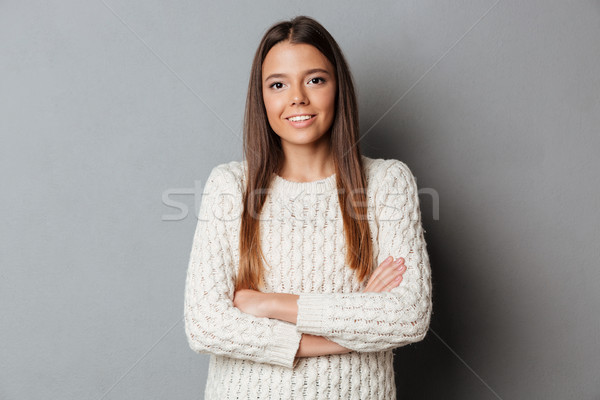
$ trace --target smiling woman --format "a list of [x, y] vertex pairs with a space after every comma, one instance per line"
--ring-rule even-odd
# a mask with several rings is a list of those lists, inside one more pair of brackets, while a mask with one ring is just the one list
[[262, 65], [262, 75], [266, 77], [263, 84], [262, 93], [269, 123], [274, 132], [279, 136], [284, 153], [299, 151], [314, 151], [321, 147], [326, 147], [329, 140], [328, 132], [332, 124], [335, 113], [335, 102], [337, 86], [333, 66], [321, 52], [311, 45], [302, 43], [294, 44], [287, 40], [274, 45], [267, 54]]
[[185, 330], [191, 350], [211, 355], [204, 399], [396, 399], [393, 359], [393, 349], [422, 340], [427, 333], [432, 310], [430, 266], [422, 227], [416, 181], [407, 165], [396, 159], [374, 159], [361, 155], [359, 145], [358, 112], [353, 81], [342, 52], [327, 30], [312, 18], [302, 16], [272, 25], [260, 42], [252, 65], [244, 121], [244, 161], [233, 161], [214, 166], [205, 185], [187, 273], [185, 293]]

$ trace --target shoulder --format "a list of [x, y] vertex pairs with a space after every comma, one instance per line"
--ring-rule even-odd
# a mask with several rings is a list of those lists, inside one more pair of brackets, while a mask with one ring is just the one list
[[219, 164], [213, 167], [207, 179], [205, 186], [210, 186], [213, 190], [237, 193], [241, 193], [245, 177], [245, 161], [231, 161]]
[[363, 161], [363, 166], [365, 170], [369, 189], [373, 191], [388, 190], [391, 188], [401, 188], [416, 185], [415, 178], [407, 164], [400, 160], [395, 159], [371, 158], [362, 155]]
[[199, 216], [201, 218], [219, 218], [223, 221], [235, 221], [235, 216], [238, 215], [242, 202], [242, 195], [239, 176], [241, 162], [234, 161], [218, 164], [212, 168], [204, 185]]

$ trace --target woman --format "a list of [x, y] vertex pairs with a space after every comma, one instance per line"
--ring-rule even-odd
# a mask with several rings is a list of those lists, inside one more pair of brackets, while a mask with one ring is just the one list
[[396, 399], [392, 349], [422, 340], [428, 330], [432, 308], [430, 268], [422, 226], [415, 178], [403, 162], [392, 159], [372, 159], [360, 154], [357, 105], [351, 74], [339, 46], [325, 28], [311, 18], [301, 16], [272, 26], [263, 37], [253, 62], [246, 105], [244, 127], [244, 162], [232, 161], [214, 167], [205, 186], [187, 272], [185, 296], [185, 329], [189, 345], [195, 352], [211, 354], [204, 399]]

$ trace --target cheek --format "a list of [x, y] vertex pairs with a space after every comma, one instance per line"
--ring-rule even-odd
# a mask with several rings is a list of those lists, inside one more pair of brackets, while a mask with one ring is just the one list
[[280, 102], [278, 99], [268, 96], [264, 96], [263, 94], [263, 99], [265, 106], [266, 111], [269, 118], [279, 118], [279, 114], [280, 115], [282, 110]]
[[331, 112], [335, 109], [335, 91], [329, 91], [331, 92], [324, 93], [323, 97], [321, 99], [321, 108], [326, 109]]

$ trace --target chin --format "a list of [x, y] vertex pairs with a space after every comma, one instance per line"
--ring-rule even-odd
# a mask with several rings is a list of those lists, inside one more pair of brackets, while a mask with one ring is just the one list
[[316, 143], [321, 142], [326, 135], [316, 136], [311, 136], [291, 135], [287, 135], [280, 138], [284, 141], [290, 144], [297, 145], [307, 145]]

